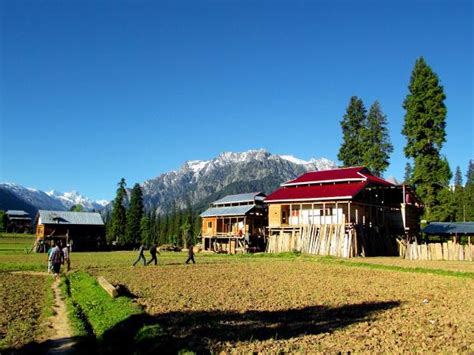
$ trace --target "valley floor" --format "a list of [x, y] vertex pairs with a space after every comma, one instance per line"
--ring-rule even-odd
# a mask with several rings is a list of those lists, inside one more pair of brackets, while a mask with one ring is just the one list
[[[470, 353], [474, 351], [473, 331], [474, 287], [473, 262], [417, 262], [391, 258], [374, 258], [347, 260], [289, 254], [237, 256], [196, 254], [196, 265], [185, 265], [186, 255], [182, 253], [161, 253], [157, 266], [130, 266], [137, 256], [132, 252], [112, 252], [108, 253], [72, 253], [72, 268], [82, 272], [70, 274], [71, 289], [84, 287], [87, 275], [102, 276], [122, 290], [126, 297], [110, 300], [110, 307], [101, 301], [84, 304], [86, 328], [91, 327], [97, 341], [93, 344], [104, 352], [122, 350], [141, 353], [190, 351], [195, 352], [278, 352], [282, 351], [335, 352], [409, 352], [416, 351]], [[44, 307], [43, 302], [34, 302], [47, 296], [43, 288], [36, 285], [41, 278], [31, 282], [9, 272], [13, 270], [45, 270], [45, 255], [8, 252], [0, 254], [2, 290], [2, 304], [18, 304], [33, 309]], [[3, 308], [1, 343], [3, 349], [23, 349], [37, 334], [22, 335], [21, 330], [40, 320], [40, 316], [26, 316], [25, 327], [7, 328], [7, 321], [18, 314], [18, 307]], [[108, 324], [95, 324], [105, 317], [112, 316], [114, 304], [127, 302], [131, 314], [123, 313]], [[18, 287], [27, 290], [21, 298], [16, 291]]]

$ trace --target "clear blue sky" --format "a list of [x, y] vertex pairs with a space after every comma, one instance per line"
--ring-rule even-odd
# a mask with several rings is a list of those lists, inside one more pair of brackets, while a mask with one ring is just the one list
[[113, 198], [118, 180], [123, 176], [130, 185], [179, 167], [187, 160], [209, 159], [224, 151], [242, 151], [254, 148], [266, 148], [272, 153], [291, 154], [304, 159], [323, 157], [336, 160], [341, 138], [340, 122], [351, 95], [360, 96], [368, 108], [377, 98], [388, 117], [391, 138], [395, 148], [386, 176], [402, 177], [406, 161], [403, 155], [404, 137], [400, 134], [404, 114], [402, 104], [416, 57], [423, 56], [439, 76], [447, 97], [447, 142], [443, 149], [453, 171], [459, 164], [464, 175], [469, 159], [473, 158], [473, 67], [473, 9], [471, 1], [216, 1], [81, 1], [1, 0], [1, 90], [0, 181], [8, 181], [45, 190], [77, 191], [92, 198]]

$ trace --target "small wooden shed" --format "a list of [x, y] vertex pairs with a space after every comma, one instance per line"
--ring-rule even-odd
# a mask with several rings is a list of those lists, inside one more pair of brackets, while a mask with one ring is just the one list
[[100, 213], [85, 212], [55, 211], [39, 210], [35, 220], [36, 224], [36, 242], [38, 252], [41, 245], [48, 244], [54, 239], [61, 240], [63, 244], [69, 243], [73, 250], [99, 250], [105, 247], [105, 227]]
[[229, 195], [212, 203], [210, 207], [200, 215], [202, 219], [202, 242], [204, 250], [208, 250], [219, 252], [235, 253], [239, 251], [257, 251], [264, 250], [265, 246], [265, 228], [267, 224], [267, 216], [266, 209], [264, 204], [265, 194], [261, 192], [255, 192], [233, 195]]

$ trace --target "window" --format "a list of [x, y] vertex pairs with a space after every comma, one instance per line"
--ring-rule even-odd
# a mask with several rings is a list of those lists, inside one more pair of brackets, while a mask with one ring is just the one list
[[210, 228], [208, 229], [212, 228], [212, 221], [208, 221], [210, 222], [207, 222], [207, 228]]

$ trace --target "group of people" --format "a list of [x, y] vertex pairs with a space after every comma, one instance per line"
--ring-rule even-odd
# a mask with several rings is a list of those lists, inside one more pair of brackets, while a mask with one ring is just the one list
[[[155, 244], [152, 245], [149, 250], [151, 258], [147, 263], [144, 253], [145, 251], [145, 246], [142, 242], [138, 250], [138, 256], [136, 260], [133, 264], [133, 266], [134, 266], [141, 261], [142, 261], [144, 266], [148, 265], [154, 261], [154, 265], [157, 265], [157, 254], [160, 254], [158, 246]], [[188, 258], [185, 263], [188, 264], [191, 260], [195, 265], [194, 254], [194, 249], [192, 244], [190, 244], [188, 248]]]
[[65, 264], [66, 268], [66, 272], [70, 270], [70, 245], [66, 244], [62, 249], [61, 246], [61, 242], [57, 239], [49, 249], [47, 254], [48, 256], [48, 273], [53, 273], [57, 277], [59, 276], [61, 265]]

